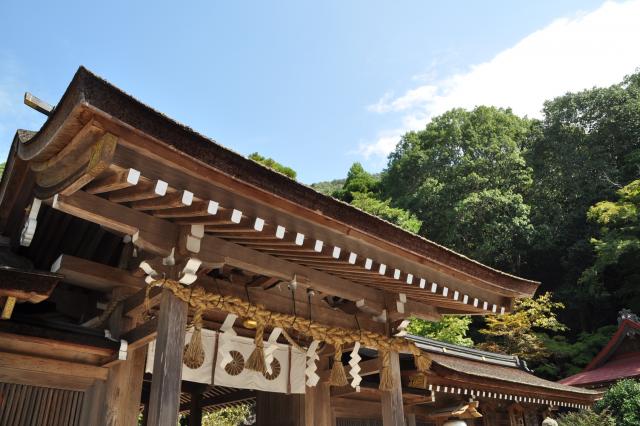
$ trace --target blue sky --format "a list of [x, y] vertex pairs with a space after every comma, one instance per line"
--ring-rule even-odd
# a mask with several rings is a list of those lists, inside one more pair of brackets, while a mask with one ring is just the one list
[[423, 127], [429, 118], [453, 106], [472, 107], [480, 102], [513, 107], [516, 112], [536, 116], [544, 99], [571, 90], [614, 83], [640, 65], [640, 51], [637, 47], [639, 0], [605, 4], [592, 0], [484, 1], [270, 1], [166, 1], [42, 2], [3, 0], [0, 6], [0, 25], [4, 33], [0, 41], [0, 156], [4, 158], [16, 127], [38, 129], [44, 117], [22, 105], [22, 95], [26, 90], [51, 103], [57, 103], [78, 66], [82, 64], [144, 102], [244, 155], [257, 151], [296, 169], [304, 183], [343, 177], [353, 161], [361, 161], [369, 170], [378, 171], [386, 164], [386, 155], [404, 131]]

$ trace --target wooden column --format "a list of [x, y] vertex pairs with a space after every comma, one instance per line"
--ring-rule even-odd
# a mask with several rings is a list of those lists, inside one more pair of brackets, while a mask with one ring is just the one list
[[187, 304], [176, 298], [170, 290], [164, 289], [162, 293], [158, 321], [157, 338], [155, 348], [152, 382], [150, 395], [148, 424], [156, 426], [173, 426], [177, 425], [180, 400], [181, 376], [182, 371], [183, 351], [187, 318]]
[[190, 407], [189, 418], [189, 426], [201, 426], [202, 422], [202, 407], [201, 403], [202, 397], [202, 393], [198, 392], [192, 392], [191, 395]]
[[305, 426], [332, 426], [332, 416], [330, 390], [329, 384], [325, 382], [320, 382], [314, 387], [306, 387], [305, 402]]
[[399, 354], [392, 351], [390, 354], [390, 366], [393, 379], [394, 387], [391, 391], [381, 391], [381, 398], [383, 426], [404, 426], [404, 411], [402, 395], [401, 373], [400, 369]]
[[105, 407], [105, 382], [101, 380], [97, 380], [90, 388], [85, 391], [84, 395], [79, 424], [82, 425], [100, 425], [105, 420], [103, 415]]
[[[146, 345], [129, 351], [126, 360], [117, 362], [109, 368], [109, 375], [105, 385], [105, 410], [101, 420], [105, 426], [128, 426], [137, 423], [139, 411], [147, 349]], [[134, 321], [124, 318], [122, 314], [123, 307], [120, 303], [115, 309], [109, 319], [108, 326], [113, 338], [118, 339], [124, 331], [131, 329], [134, 325]], [[115, 288], [112, 293], [112, 298], [116, 299], [127, 293], [127, 288]]]
[[141, 393], [147, 350], [146, 346], [128, 352], [127, 360], [119, 362], [109, 368], [109, 376], [105, 385], [105, 404], [106, 406], [103, 421], [106, 426], [129, 426], [137, 423], [141, 398]]

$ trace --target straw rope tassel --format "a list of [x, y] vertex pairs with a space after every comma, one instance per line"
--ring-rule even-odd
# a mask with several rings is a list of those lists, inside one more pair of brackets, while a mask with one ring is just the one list
[[266, 373], [266, 368], [264, 352], [264, 344], [263, 340], [264, 328], [264, 323], [259, 323], [256, 329], [256, 333], [254, 342], [255, 344], [255, 348], [248, 359], [246, 364], [246, 368], [250, 370], [256, 371], [262, 373]]
[[[263, 334], [265, 325], [280, 327], [284, 330], [282, 334], [291, 344], [295, 344], [284, 329], [292, 329], [314, 340], [321, 340], [340, 348], [333, 357], [339, 361], [334, 363], [336, 382], [347, 384], [343, 366], [340, 360], [342, 345], [358, 341], [362, 346], [382, 351], [394, 351], [413, 355], [416, 368], [423, 373], [429, 370], [431, 362], [431, 358], [413, 343], [402, 338], [385, 336], [366, 330], [353, 330], [334, 327], [328, 327], [305, 318], [296, 317], [286, 314], [269, 311], [260, 305], [254, 305], [234, 296], [226, 296], [206, 291], [201, 287], [187, 288], [174, 280], [162, 279], [155, 280], [148, 276], [150, 286], [157, 286], [170, 290], [177, 297], [190, 305], [195, 310], [216, 309], [240, 316], [256, 318], [258, 325], [256, 332], [255, 349], [248, 361], [247, 368], [251, 365], [258, 371], [265, 371]], [[338, 379], [342, 370], [343, 381]]]
[[203, 347], [201, 332], [203, 319], [202, 320], [203, 308], [197, 307], [193, 319], [194, 329], [189, 343], [184, 347], [183, 358], [183, 363], [188, 367], [192, 369], [196, 369], [202, 366], [205, 357], [205, 353]]
[[416, 367], [419, 371], [424, 373], [425, 372], [429, 370], [431, 366], [431, 358], [420, 352], [418, 354], [414, 353], [414, 363]]
[[344, 368], [344, 367], [341, 361], [342, 355], [342, 343], [336, 343], [335, 346], [334, 360], [331, 372], [329, 381], [330, 385], [337, 386], [347, 386], [348, 382]]

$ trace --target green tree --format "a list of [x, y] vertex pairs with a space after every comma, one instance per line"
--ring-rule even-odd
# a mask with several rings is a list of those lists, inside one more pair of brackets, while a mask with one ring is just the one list
[[545, 341], [541, 333], [545, 331], [561, 332], [568, 328], [558, 321], [556, 311], [565, 307], [562, 303], [552, 301], [552, 293], [545, 293], [535, 298], [528, 298], [516, 300], [513, 312], [507, 314], [487, 316], [485, 326], [479, 332], [486, 337], [486, 341], [478, 345], [481, 349], [515, 355], [529, 362], [539, 364], [551, 356], [549, 348], [545, 345]]
[[[587, 293], [577, 283], [583, 271], [593, 263], [593, 251], [589, 241], [593, 227], [587, 220], [586, 213], [590, 206], [599, 201], [613, 199], [616, 190], [640, 176], [640, 72], [626, 78], [620, 84], [568, 94], [546, 102], [543, 110], [544, 120], [535, 131], [525, 152], [526, 163], [533, 169], [533, 184], [525, 199], [531, 207], [531, 220], [535, 230], [533, 242], [527, 254], [527, 263], [522, 272], [543, 282], [546, 288], [556, 289], [555, 293], [559, 300], [570, 302], [563, 316], [573, 329], [591, 331], [611, 321], [621, 307]], [[589, 315], [596, 307], [603, 315]]]
[[618, 382], [609, 388], [605, 393], [603, 399], [596, 404], [596, 411], [600, 412], [607, 411], [615, 417], [617, 426], [635, 426], [640, 425], [640, 382], [632, 379], [626, 379]]
[[297, 176], [296, 171], [289, 167], [285, 166], [271, 158], [265, 157], [256, 152], [254, 152], [248, 156], [248, 158], [289, 177], [290, 178], [295, 180]]
[[203, 426], [239, 426], [244, 424], [253, 416], [252, 407], [248, 403], [235, 406], [222, 408], [211, 412], [203, 416], [202, 423]]
[[416, 216], [405, 210], [392, 206], [390, 200], [380, 198], [379, 189], [380, 177], [366, 172], [360, 163], [354, 163], [351, 167], [343, 184], [339, 189], [332, 192], [334, 197], [349, 203], [358, 208], [366, 212], [396, 225], [410, 232], [417, 233], [421, 227], [421, 223]]
[[356, 207], [366, 212], [379, 217], [389, 222], [393, 223], [406, 230], [413, 233], [417, 233], [421, 227], [421, 222], [412, 214], [402, 209], [391, 207], [389, 200], [381, 201], [366, 193], [356, 193], [351, 194], [352, 197], [351, 204]]
[[464, 316], [448, 315], [443, 317], [440, 321], [434, 322], [423, 320], [416, 318], [411, 318], [410, 324], [407, 328], [407, 332], [414, 335], [425, 337], [448, 343], [471, 347], [474, 343], [472, 339], [466, 336], [472, 319], [468, 316]]
[[584, 410], [582, 411], [577, 411], [564, 414], [558, 418], [558, 426], [616, 426], [616, 420], [606, 411], [598, 413], [591, 410]]
[[390, 157], [388, 166], [382, 177], [383, 195], [392, 199], [392, 204], [416, 214], [423, 224], [422, 234], [444, 245], [455, 249], [480, 261], [514, 272], [518, 271], [533, 230], [529, 218], [530, 209], [522, 197], [531, 185], [531, 171], [524, 161], [523, 150], [529, 143], [534, 122], [517, 117], [511, 111], [489, 107], [478, 107], [471, 111], [455, 109], [435, 118], [422, 131], [406, 133]]
[[567, 335], [560, 334], [552, 336], [542, 333], [539, 335], [543, 340], [545, 346], [550, 353], [550, 358], [535, 368], [536, 373], [552, 380], [557, 380], [580, 372], [599, 352], [608, 342], [613, 334], [618, 328], [614, 325], [610, 325], [599, 328], [593, 332], [581, 332], [573, 343]]
[[594, 264], [585, 270], [580, 279], [580, 283], [586, 287], [593, 301], [611, 298], [613, 303], [616, 307], [621, 306], [640, 312], [640, 293], [637, 288], [640, 277], [640, 215], [640, 180], [636, 180], [617, 191], [617, 201], [600, 201], [588, 210], [587, 218], [599, 226], [598, 237], [591, 239], [596, 255]]
[[340, 190], [344, 184], [345, 179], [335, 179], [328, 181], [324, 181], [311, 184], [310, 186], [320, 193], [331, 196], [335, 193], [333, 192]]
[[351, 167], [341, 188], [335, 191], [331, 196], [347, 202], [352, 202], [355, 193], [364, 194], [373, 194], [377, 195], [379, 191], [380, 177], [372, 174], [365, 171], [361, 164], [356, 162]]

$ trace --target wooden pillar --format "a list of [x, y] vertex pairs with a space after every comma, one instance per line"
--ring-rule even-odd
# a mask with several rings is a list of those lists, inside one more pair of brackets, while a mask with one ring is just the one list
[[150, 394], [148, 424], [155, 426], [175, 426], [178, 421], [178, 415], [180, 400], [181, 379], [183, 355], [183, 349], [187, 318], [187, 307], [186, 303], [178, 299], [170, 290], [164, 289], [162, 293], [159, 313], [151, 389]]
[[[103, 384], [102, 389], [101, 406], [92, 408], [99, 413], [96, 419], [89, 424], [111, 426], [126, 426], [137, 424], [140, 404], [147, 349], [146, 346], [127, 352], [127, 360], [117, 361], [109, 367], [109, 374], [107, 379]], [[133, 326], [133, 321], [122, 317], [122, 304], [118, 304], [109, 319], [108, 326], [112, 336], [118, 339], [122, 333]], [[121, 288], [113, 289], [112, 298], [117, 298], [127, 293]]]
[[105, 382], [97, 379], [94, 384], [90, 388], [85, 391], [84, 395], [79, 424], [82, 425], [99, 425], [104, 422], [103, 415], [105, 407]]
[[141, 393], [147, 350], [146, 346], [128, 352], [127, 360], [121, 361], [110, 367], [109, 376], [105, 384], [105, 403], [106, 407], [103, 420], [106, 426], [127, 426], [137, 424], [141, 399]]
[[381, 392], [381, 398], [383, 426], [404, 426], [404, 411], [402, 395], [401, 373], [400, 368], [399, 356], [398, 352], [390, 351], [390, 365], [394, 386], [393, 390]]
[[320, 382], [314, 387], [306, 387], [305, 402], [305, 426], [332, 426], [332, 415], [330, 391], [330, 387], [328, 383], [324, 382]]
[[191, 395], [189, 418], [189, 426], [202, 426], [202, 407], [201, 403], [202, 397], [202, 393], [198, 392], [192, 392]]

